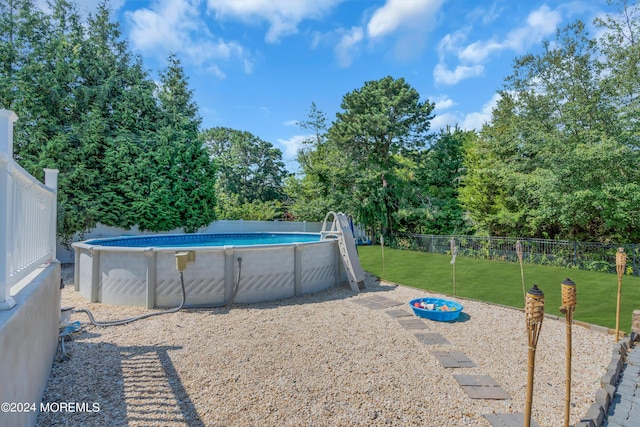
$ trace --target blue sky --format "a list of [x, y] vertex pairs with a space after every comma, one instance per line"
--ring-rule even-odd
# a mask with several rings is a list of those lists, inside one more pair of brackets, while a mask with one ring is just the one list
[[[557, 27], [581, 18], [590, 26], [594, 17], [612, 9], [603, 0], [555, 1], [518, 0], [149, 0], [109, 0], [113, 13], [133, 51], [141, 56], [153, 77], [165, 66], [169, 52], [176, 52], [184, 67], [203, 121], [202, 128], [222, 126], [250, 132], [281, 149], [288, 169], [296, 170], [295, 155], [300, 143], [307, 135], [296, 123], [304, 119], [312, 101], [332, 122], [345, 94], [361, 87], [365, 82], [389, 76], [403, 78], [426, 100], [436, 103], [431, 129], [457, 124], [464, 129], [479, 129], [489, 117], [504, 78], [511, 73], [514, 58], [529, 52], [538, 52], [544, 39], [552, 38]], [[75, 0], [83, 12], [92, 10], [100, 0]]]

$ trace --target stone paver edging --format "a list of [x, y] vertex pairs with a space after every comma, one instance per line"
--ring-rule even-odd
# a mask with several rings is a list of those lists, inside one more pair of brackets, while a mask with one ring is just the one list
[[620, 376], [623, 371], [626, 359], [628, 354], [640, 337], [635, 333], [631, 333], [631, 335], [620, 340], [612, 352], [612, 358], [607, 370], [601, 381], [601, 389], [597, 391], [595, 401], [591, 406], [584, 417], [574, 426], [576, 427], [598, 427], [602, 426], [612, 400], [616, 392], [616, 386], [619, 382]]

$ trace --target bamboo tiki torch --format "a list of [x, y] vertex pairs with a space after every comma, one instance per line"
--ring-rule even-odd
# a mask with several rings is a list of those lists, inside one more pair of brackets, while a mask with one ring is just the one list
[[522, 285], [523, 297], [526, 301], [526, 295], [524, 279], [523, 266], [523, 246], [519, 239], [517, 241], [515, 247], [517, 255], [519, 260], [521, 275], [521, 281]]
[[618, 279], [617, 300], [616, 319], [615, 342], [617, 343], [619, 339], [619, 320], [620, 316], [621, 294], [622, 278], [624, 274], [626, 267], [626, 255], [624, 252], [624, 248], [619, 247], [616, 256], [616, 267]]
[[456, 295], [456, 284], [455, 269], [455, 265], [457, 253], [457, 249], [456, 245], [455, 240], [452, 236], [450, 240], [450, 245], [452, 257], [451, 263], [452, 265], [453, 287], [453, 295]]
[[571, 391], [571, 369], [572, 347], [572, 328], [573, 316], [577, 302], [576, 295], [576, 287], [574, 282], [567, 278], [561, 283], [562, 305], [559, 309], [561, 313], [565, 314], [566, 324], [566, 385], [564, 423], [564, 427], [569, 427]]
[[526, 324], [528, 335], [528, 371], [524, 425], [526, 427], [530, 427], [531, 423], [532, 399], [536, 348], [544, 316], [544, 293], [534, 284], [532, 289], [529, 290], [526, 296], [525, 307]]

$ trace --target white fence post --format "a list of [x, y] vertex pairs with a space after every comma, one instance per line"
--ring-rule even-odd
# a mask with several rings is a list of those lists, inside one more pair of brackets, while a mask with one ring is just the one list
[[49, 239], [51, 254], [50, 261], [56, 260], [57, 254], [56, 255], [57, 245], [57, 190], [58, 174], [59, 170], [44, 168], [45, 176], [45, 185], [54, 192], [54, 198], [51, 209], [51, 218], [49, 234]]
[[18, 119], [14, 112], [7, 110], [0, 110], [0, 310], [9, 310], [15, 306], [15, 302], [10, 296], [10, 285], [9, 281], [10, 269], [10, 250], [12, 239], [11, 215], [12, 185], [10, 175], [10, 170], [13, 153], [13, 123]]
[[17, 118], [16, 114], [7, 110], [0, 110], [0, 310], [9, 310], [15, 306], [15, 301], [11, 296], [11, 288], [42, 264], [56, 259], [57, 182], [57, 170], [45, 169], [45, 186], [13, 160], [13, 125]]

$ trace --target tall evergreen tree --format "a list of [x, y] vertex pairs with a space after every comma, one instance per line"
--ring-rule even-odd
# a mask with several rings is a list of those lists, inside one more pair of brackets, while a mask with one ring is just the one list
[[363, 223], [382, 227], [391, 233], [394, 229], [394, 213], [398, 210], [399, 202], [397, 197], [399, 188], [398, 176], [395, 172], [397, 165], [397, 156], [407, 154], [425, 147], [429, 141], [430, 116], [435, 104], [420, 101], [420, 94], [401, 78], [386, 77], [380, 80], [366, 82], [363, 87], [344, 95], [341, 107], [343, 111], [336, 114], [336, 120], [329, 131], [330, 137], [355, 165], [356, 175], [352, 178], [354, 202], [357, 218]]
[[126, 228], [137, 225], [150, 230], [167, 230], [178, 227], [192, 230], [208, 224], [213, 218], [215, 174], [207, 153], [197, 141], [199, 117], [179, 61], [172, 57], [166, 73], [161, 76], [163, 86], [156, 97], [157, 86], [144, 70], [141, 59], [132, 55], [126, 42], [121, 39], [119, 25], [110, 21], [110, 12], [105, 2], [84, 22], [69, 0], [53, 0], [47, 13], [39, 10], [34, 0], [10, 0], [0, 3], [0, 107], [14, 110], [18, 116], [14, 146], [16, 159], [35, 176], [41, 177], [43, 167], [59, 168], [59, 209], [58, 234], [65, 239], [91, 228], [98, 223]]
[[158, 231], [182, 227], [187, 231], [194, 231], [210, 223], [215, 217], [215, 194], [216, 170], [198, 136], [198, 130], [201, 120], [180, 61], [174, 53], [168, 57], [168, 65], [160, 74], [160, 84], [158, 95], [160, 109], [152, 149], [141, 154], [137, 178], [145, 184], [145, 191], [139, 194], [134, 206], [138, 216], [138, 225], [143, 229]]
[[298, 151], [297, 160], [301, 169], [301, 177], [290, 176], [285, 183], [286, 192], [290, 199], [288, 207], [296, 218], [309, 221], [322, 221], [329, 211], [339, 211], [348, 212], [351, 207], [348, 202], [353, 182], [350, 178], [353, 174], [350, 170], [352, 163], [343, 155], [335, 142], [329, 138], [327, 116], [313, 102], [307, 112], [306, 120], [300, 121], [300, 127], [312, 135], [303, 142], [303, 147]]

